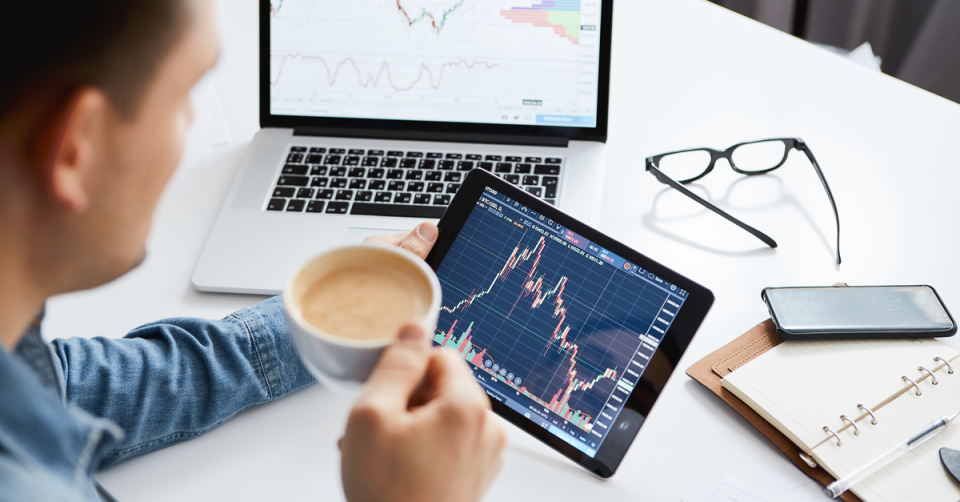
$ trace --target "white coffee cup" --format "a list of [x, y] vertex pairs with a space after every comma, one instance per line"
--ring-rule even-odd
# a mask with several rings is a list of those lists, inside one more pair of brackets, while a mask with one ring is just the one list
[[369, 377], [383, 352], [396, 338], [400, 327], [408, 322], [420, 323], [429, 333], [435, 329], [442, 297], [440, 284], [434, 272], [421, 258], [399, 247], [378, 243], [365, 243], [336, 248], [312, 258], [289, 279], [284, 290], [284, 304], [289, 330], [303, 362], [320, 382], [332, 389], [349, 393], [356, 392]]

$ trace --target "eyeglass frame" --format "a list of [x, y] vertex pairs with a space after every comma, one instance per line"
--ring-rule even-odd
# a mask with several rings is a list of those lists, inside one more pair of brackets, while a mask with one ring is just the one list
[[[669, 152], [652, 156], [646, 157], [645, 170], [654, 175], [658, 181], [675, 189], [753, 235], [772, 248], [778, 247], [776, 241], [760, 231], [736, 218], [695, 194], [683, 186], [684, 185], [701, 179], [713, 170], [717, 161], [721, 159], [726, 159], [733, 170], [739, 174], [750, 176], [765, 174], [784, 165], [791, 150], [796, 149], [804, 153], [814, 168], [825, 190], [834, 212], [837, 228], [837, 265], [841, 264], [840, 245], [840, 225], [838, 212], [832, 192], [819, 165], [810, 149], [802, 139], [796, 138], [771, 138], [738, 143], [722, 151], [709, 148], [696, 148]], [[782, 141], [785, 146], [783, 157], [778, 164], [773, 167], [756, 171], [745, 171], [737, 167], [732, 157], [733, 151], [740, 146], [771, 141]], [[710, 163], [700, 175], [678, 181], [674, 180], [659, 170], [659, 163], [662, 158], [670, 155], [704, 150], [709, 153], [711, 157]]]

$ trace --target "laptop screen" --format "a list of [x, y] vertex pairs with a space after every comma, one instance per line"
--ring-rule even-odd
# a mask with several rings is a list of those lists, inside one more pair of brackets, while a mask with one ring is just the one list
[[607, 69], [601, 58], [601, 0], [364, 0], [356, 1], [270, 0], [269, 17], [269, 114], [279, 116], [393, 120], [596, 129], [599, 116], [605, 126]]

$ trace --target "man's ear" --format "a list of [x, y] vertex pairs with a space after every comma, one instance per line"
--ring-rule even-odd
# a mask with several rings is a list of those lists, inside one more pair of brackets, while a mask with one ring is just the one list
[[73, 212], [83, 212], [89, 204], [88, 179], [95, 169], [98, 157], [96, 149], [102, 145], [102, 137], [109, 113], [109, 104], [104, 94], [96, 88], [86, 87], [75, 92], [46, 122], [37, 132], [37, 137], [32, 142], [29, 154], [34, 165], [38, 167], [42, 178], [42, 188], [46, 195], [67, 210]]

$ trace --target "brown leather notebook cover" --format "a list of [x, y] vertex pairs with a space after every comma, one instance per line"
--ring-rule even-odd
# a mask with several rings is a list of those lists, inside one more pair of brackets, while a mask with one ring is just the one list
[[[715, 393], [762, 433], [794, 463], [804, 472], [821, 483], [826, 485], [836, 480], [822, 467], [812, 468], [798, 456], [803, 451], [782, 433], [736, 396], [721, 386], [721, 378], [779, 344], [782, 340], [777, 336], [775, 326], [772, 320], [768, 319], [702, 359], [687, 369], [686, 373]], [[839, 498], [848, 502], [863, 502], [853, 492], [847, 491]]]

